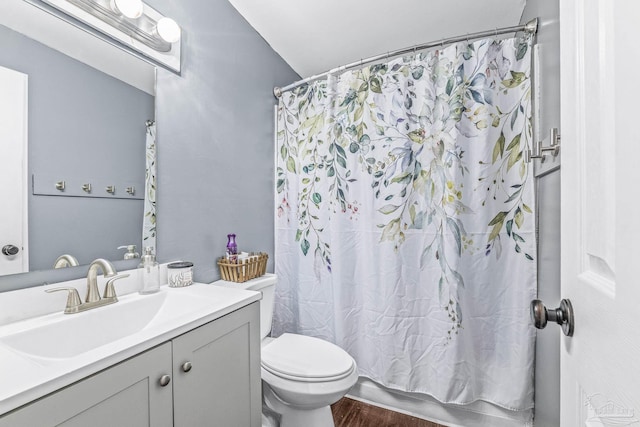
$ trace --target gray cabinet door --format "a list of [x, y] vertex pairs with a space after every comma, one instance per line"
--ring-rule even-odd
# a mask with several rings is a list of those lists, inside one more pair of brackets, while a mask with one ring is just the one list
[[260, 341], [259, 324], [259, 302], [247, 306], [173, 340], [174, 360], [174, 418], [176, 427], [259, 427], [261, 423]]
[[107, 369], [18, 409], [0, 418], [0, 427], [40, 427], [53, 426], [76, 427], [145, 427], [169, 427], [173, 425], [172, 402], [172, 390], [171, 383], [163, 388], [159, 383], [160, 376], [171, 375], [171, 343], [165, 343], [140, 355]]

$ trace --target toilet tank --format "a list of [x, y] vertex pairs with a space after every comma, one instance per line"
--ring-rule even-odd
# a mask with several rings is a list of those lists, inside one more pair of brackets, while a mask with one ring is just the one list
[[275, 288], [277, 280], [277, 275], [268, 273], [260, 277], [241, 283], [220, 280], [212, 283], [214, 285], [227, 287], [237, 289], [242, 289], [260, 292], [262, 293], [262, 298], [260, 301], [260, 324], [261, 340], [268, 336], [271, 329], [273, 313], [274, 303]]

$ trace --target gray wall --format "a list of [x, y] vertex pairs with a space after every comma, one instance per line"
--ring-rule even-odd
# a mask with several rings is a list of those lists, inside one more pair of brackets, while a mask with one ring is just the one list
[[183, 259], [194, 262], [196, 281], [210, 282], [220, 277], [215, 259], [224, 254], [228, 233], [236, 233], [239, 250], [266, 251], [273, 257], [274, 214], [273, 109], [276, 101], [272, 94], [273, 85], [282, 86], [299, 78], [226, 0], [148, 0], [149, 4], [177, 21], [183, 29], [183, 42], [182, 76], [159, 69], [157, 86], [158, 160], [158, 256], [160, 261]]
[[[524, 23], [535, 17], [539, 17], [539, 26], [537, 42], [540, 46], [540, 61], [534, 66], [539, 66], [540, 108], [540, 139], [546, 138], [550, 127], [560, 128], [560, 49], [559, 26], [559, 0], [527, 0], [521, 23]], [[560, 300], [560, 172], [557, 170], [538, 178], [538, 262], [538, 298], [542, 300], [547, 307], [557, 308]], [[536, 345], [535, 399], [534, 424], [538, 427], [555, 427], [560, 425], [560, 328], [551, 325], [545, 329], [538, 331]], [[559, 164], [559, 159], [552, 161], [548, 159], [542, 166], [537, 160], [536, 169], [539, 172]]]
[[[145, 153], [145, 120], [154, 118], [154, 98], [145, 93], [5, 27], [0, 26], [0, 65], [28, 74], [28, 98], [29, 177], [51, 179], [51, 189], [56, 180], [65, 180], [68, 187], [79, 187], [82, 182], [92, 182], [95, 192], [104, 191], [104, 182], [125, 178], [144, 184]], [[141, 244], [143, 200], [132, 200], [34, 195], [29, 191], [29, 239], [30, 271], [50, 269], [58, 255], [66, 253], [76, 256], [81, 264], [87, 264], [93, 259], [100, 257], [111, 259], [122, 258], [123, 251], [117, 251], [116, 246], [130, 243]], [[124, 193], [124, 187], [115, 189]]]

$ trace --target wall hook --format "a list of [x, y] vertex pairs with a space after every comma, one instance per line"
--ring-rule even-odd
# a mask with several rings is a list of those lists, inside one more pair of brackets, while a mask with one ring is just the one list
[[116, 189], [115, 185], [110, 185], [106, 187], [106, 192], [111, 194], [115, 194]]
[[549, 135], [550, 145], [546, 147], [542, 147], [543, 141], [540, 141], [535, 144], [532, 149], [525, 151], [525, 160], [527, 163], [531, 161], [531, 159], [540, 158], [543, 163], [546, 155], [545, 152], [551, 152], [551, 154], [554, 158], [558, 156], [560, 149], [560, 142], [561, 138], [557, 128], [551, 128]]
[[90, 183], [86, 183], [88, 184], [83, 184], [81, 188], [83, 188], [81, 189], [87, 193], [90, 193], [92, 188]]
[[127, 187], [126, 190], [127, 193], [133, 196], [135, 193], [135, 186], [129, 186], [131, 187]]
[[56, 189], [60, 191], [64, 191], [66, 186], [66, 184], [64, 180], [56, 182], [55, 187]]

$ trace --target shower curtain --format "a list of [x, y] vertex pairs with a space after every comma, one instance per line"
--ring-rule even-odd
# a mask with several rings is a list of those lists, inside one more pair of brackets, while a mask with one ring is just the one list
[[277, 122], [276, 233], [275, 263], [278, 277], [273, 335], [290, 332], [319, 337], [336, 343], [354, 356], [361, 374], [389, 388], [429, 394], [442, 402], [460, 404], [483, 400], [514, 411], [533, 408], [534, 330], [529, 321], [528, 305], [536, 293], [536, 254], [532, 166], [522, 158], [532, 139], [530, 77], [530, 37], [464, 43], [359, 69], [285, 93], [279, 102]]
[[145, 180], [144, 210], [142, 240], [143, 247], [150, 246], [154, 248], [154, 253], [156, 253], [156, 125], [154, 121], [147, 121], [146, 126], [146, 157]]

